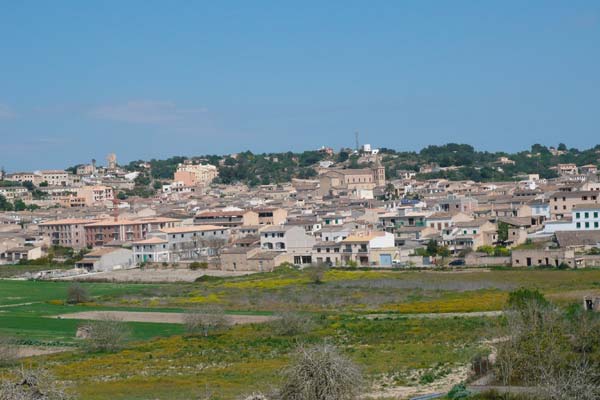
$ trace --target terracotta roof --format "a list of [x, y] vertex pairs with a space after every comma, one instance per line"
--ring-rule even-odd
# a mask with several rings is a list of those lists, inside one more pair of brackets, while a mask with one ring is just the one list
[[138, 241], [133, 242], [133, 244], [161, 244], [168, 243], [168, 241], [160, 238], [158, 237], [151, 237], [149, 238], [144, 240]]

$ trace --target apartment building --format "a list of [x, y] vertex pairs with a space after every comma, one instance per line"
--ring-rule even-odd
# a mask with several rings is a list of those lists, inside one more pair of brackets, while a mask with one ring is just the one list
[[600, 230], [600, 204], [594, 205], [585, 205], [579, 204], [573, 206], [572, 213], [572, 218], [575, 230]]
[[279, 226], [271, 225], [260, 230], [260, 245], [261, 249], [269, 251], [276, 251], [285, 252], [289, 257], [290, 261], [297, 265], [308, 264], [312, 263], [312, 249], [316, 242], [315, 237], [306, 233], [303, 227], [297, 226], [281, 225]]
[[198, 213], [194, 218], [194, 225], [215, 225], [231, 227], [260, 225], [259, 213], [251, 210], [239, 210], [217, 211], [211, 211], [207, 210]]
[[96, 247], [105, 245], [113, 241], [129, 242], [142, 240], [148, 237], [148, 233], [166, 228], [172, 228], [177, 226], [181, 226], [181, 220], [172, 218], [155, 217], [157, 218], [144, 218], [133, 220], [121, 219], [116, 221], [111, 219], [91, 223], [84, 226], [86, 245]]
[[598, 204], [598, 196], [600, 195], [598, 191], [578, 191], [564, 192], [560, 191], [551, 194], [549, 200], [551, 217], [554, 219], [561, 219], [573, 216], [572, 215], [573, 208], [577, 205], [593, 205]]
[[77, 189], [77, 197], [83, 198], [86, 206], [90, 206], [108, 201], [112, 201], [114, 198], [114, 191], [112, 187], [100, 185], [94, 186], [87, 186]]
[[10, 186], [6, 187], [0, 187], [0, 194], [8, 200], [13, 202], [15, 199], [19, 199], [23, 198], [28, 197], [28, 192], [27, 188], [18, 186]]
[[137, 241], [133, 242], [133, 246], [134, 258], [136, 263], [147, 262], [174, 262], [190, 260], [195, 260], [205, 257], [214, 256], [218, 255], [219, 249], [227, 243], [230, 237], [230, 229], [222, 226], [215, 226], [206, 225], [202, 226], [183, 226], [161, 229], [155, 232], [149, 233], [147, 239]]
[[388, 267], [392, 266], [393, 260], [396, 252], [394, 235], [388, 232], [371, 232], [369, 233], [352, 235], [341, 241], [342, 261], [345, 264], [351, 261], [356, 263], [361, 266], [375, 266]]
[[187, 186], [208, 185], [218, 176], [218, 171], [215, 166], [208, 164], [197, 164], [185, 163], [183, 164], [179, 164], [174, 175], [174, 181], [183, 182]]
[[279, 225], [285, 223], [287, 218], [288, 213], [286, 209], [278, 208], [267, 207], [265, 208], [259, 208], [252, 210], [258, 214], [258, 225]]
[[38, 185], [41, 183], [46, 182], [50, 186], [69, 186], [70, 182], [69, 173], [63, 170], [44, 170], [40, 171], [35, 171], [35, 177], [34, 184]]
[[76, 249], [80, 249], [86, 247], [86, 239], [84, 226], [98, 221], [97, 220], [87, 219], [79, 219], [73, 218], [71, 219], [62, 219], [44, 222], [38, 224], [39, 232], [50, 239], [50, 243], [55, 246], [70, 247]]

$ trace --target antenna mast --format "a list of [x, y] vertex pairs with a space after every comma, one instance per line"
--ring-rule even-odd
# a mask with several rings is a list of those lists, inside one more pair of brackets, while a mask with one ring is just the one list
[[358, 153], [359, 149], [359, 133], [357, 130], [355, 133], [355, 144], [356, 150]]

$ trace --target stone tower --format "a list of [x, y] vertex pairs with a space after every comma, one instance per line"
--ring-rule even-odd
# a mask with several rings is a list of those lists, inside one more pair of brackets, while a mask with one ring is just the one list
[[377, 155], [374, 170], [375, 176], [375, 180], [378, 186], [382, 187], [385, 186], [386, 181], [385, 172], [385, 168], [381, 163], [379, 155], [378, 157]]

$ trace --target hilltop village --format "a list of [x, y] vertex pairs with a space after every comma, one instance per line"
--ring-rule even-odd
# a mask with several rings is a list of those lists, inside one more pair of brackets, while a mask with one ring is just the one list
[[[41, 170], [29, 172], [2, 172], [0, 183], [0, 264], [65, 263], [73, 267], [63, 274], [89, 274], [155, 265], [227, 271], [270, 271], [279, 265], [344, 267], [401, 268], [503, 265], [515, 267], [538, 266], [581, 268], [600, 265], [600, 184], [596, 162], [579, 165], [575, 162], [561, 162], [545, 167], [543, 172], [514, 174], [511, 179], [458, 179], [440, 177], [468, 167], [415, 161], [410, 166], [395, 163], [399, 156], [392, 151], [364, 145], [357, 149], [343, 149], [338, 152], [326, 147], [297, 155], [273, 156], [249, 156], [243, 152], [215, 159], [210, 157], [178, 158], [166, 167], [157, 160], [119, 165], [115, 154], [109, 154], [103, 167], [95, 161], [63, 170]], [[275, 165], [289, 162], [291, 166], [279, 169], [290, 176], [271, 183], [262, 183], [259, 176], [234, 178], [260, 165], [257, 160]], [[515, 158], [507, 154], [487, 161], [484, 167], [499, 172], [515, 167]], [[540, 147], [544, 153], [526, 152], [526, 160], [548, 156], [560, 160], [570, 150]]]

